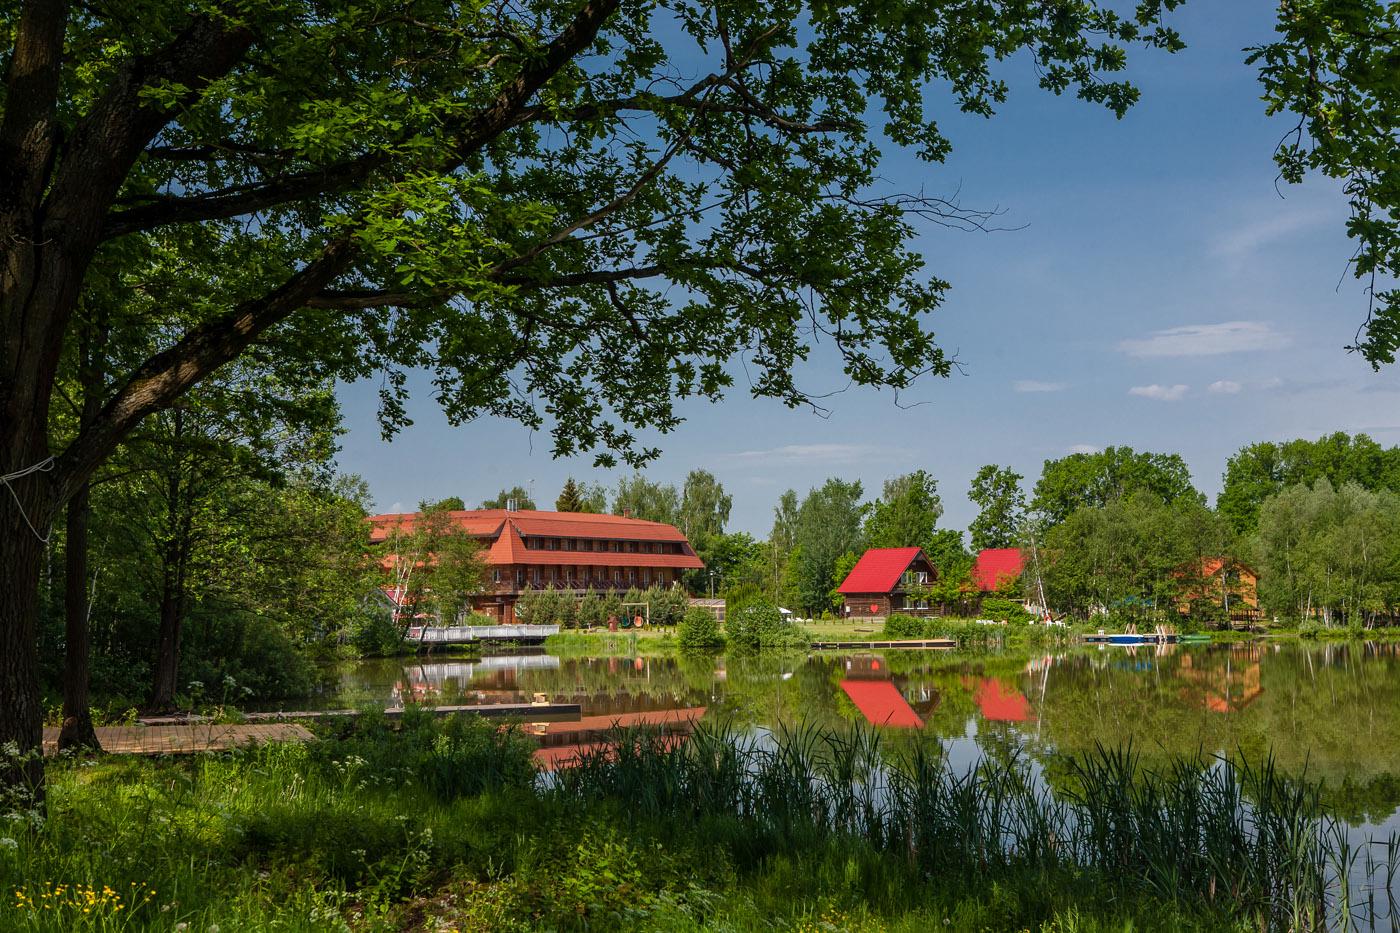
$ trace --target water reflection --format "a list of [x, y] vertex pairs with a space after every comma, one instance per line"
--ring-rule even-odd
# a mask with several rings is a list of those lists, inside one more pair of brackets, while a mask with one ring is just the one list
[[830, 727], [867, 722], [887, 727], [890, 747], [910, 742], [939, 742], [957, 767], [988, 755], [1028, 754], [1051, 784], [1063, 781], [1063, 756], [1130, 742], [1147, 761], [1198, 752], [1255, 759], [1271, 750], [1284, 770], [1325, 781], [1328, 804], [1351, 823], [1393, 823], [1400, 803], [1400, 654], [1394, 644], [1305, 645], [1252, 642], [1233, 645], [1110, 647], [1057, 654], [995, 653], [972, 656], [925, 652], [874, 651], [844, 654], [766, 654], [755, 657], [560, 658], [541, 653], [462, 660], [372, 661], [346, 667], [336, 695], [324, 698], [325, 705], [428, 703], [528, 703], [539, 693], [551, 701], [580, 703], [582, 721], [552, 724], [539, 731], [548, 755], [562, 758], [594, 742], [610, 723], [666, 725], [682, 736], [702, 716], [764, 730], [804, 721]]

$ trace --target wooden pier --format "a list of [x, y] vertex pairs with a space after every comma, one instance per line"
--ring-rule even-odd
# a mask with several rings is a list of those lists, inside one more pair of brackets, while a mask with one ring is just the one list
[[841, 649], [888, 648], [899, 649], [956, 649], [956, 640], [951, 638], [930, 638], [928, 639], [861, 641], [850, 640], [828, 641], [813, 641], [810, 647], [818, 650]]
[[469, 645], [489, 641], [527, 643], [539, 643], [560, 631], [559, 625], [533, 625], [518, 624], [512, 625], [468, 626], [411, 626], [405, 634], [404, 642], [426, 648], [438, 645]]
[[[516, 717], [533, 722], [564, 721], [578, 721], [581, 717], [581, 703], [518, 703], [511, 704], [456, 705], [448, 706], [424, 706], [418, 708], [437, 716], [461, 714], [475, 714], [485, 717]], [[244, 718], [250, 722], [276, 722], [292, 720], [318, 720], [357, 716], [362, 711], [355, 709], [334, 709], [266, 712], [248, 713]], [[398, 718], [404, 714], [405, 707], [393, 707], [382, 710], [385, 717]]]
[[[305, 727], [296, 723], [273, 722], [261, 724], [224, 724], [200, 723], [181, 725], [96, 727], [95, 732], [104, 752], [111, 754], [136, 755], [166, 755], [228, 750], [269, 743], [312, 741], [314, 737]], [[57, 755], [58, 727], [44, 729], [44, 750], [46, 755]]]

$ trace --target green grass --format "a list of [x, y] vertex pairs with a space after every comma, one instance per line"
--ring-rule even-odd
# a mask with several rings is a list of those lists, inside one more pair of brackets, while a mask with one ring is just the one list
[[[441, 721], [411, 711], [399, 728], [374, 716], [336, 725], [318, 743], [180, 760], [67, 761], [51, 765], [47, 818], [0, 819], [0, 929], [22, 931], [211, 930], [235, 931], [416, 930], [1151, 930], [1290, 929], [1330, 912], [1338, 894], [1336, 866], [1353, 860], [1309, 787], [1282, 778], [1267, 762], [1255, 769], [1187, 759], [1155, 771], [1142, 767], [1130, 751], [1101, 751], [1070, 763], [1075, 792], [1057, 798], [1031, 779], [1023, 761], [991, 760], [962, 775], [920, 745], [895, 753], [873, 732], [794, 728], [765, 741], [707, 726], [679, 745], [645, 733], [620, 734], [613, 754], [595, 754], [550, 780], [536, 781], [526, 738], [474, 718]], [[1393, 844], [1379, 875], [1394, 870], [1400, 847]]]

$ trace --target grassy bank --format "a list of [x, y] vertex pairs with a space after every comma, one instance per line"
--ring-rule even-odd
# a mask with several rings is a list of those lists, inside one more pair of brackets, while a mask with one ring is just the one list
[[1265, 768], [1251, 771], [1184, 761], [1158, 773], [1141, 769], [1130, 754], [1103, 753], [1073, 762], [1074, 794], [1052, 798], [1013, 760], [957, 775], [918, 748], [894, 756], [872, 734], [793, 730], [764, 745], [706, 728], [681, 745], [638, 734], [624, 736], [616, 754], [592, 756], [551, 780], [535, 779], [529, 739], [471, 719], [442, 722], [410, 714], [398, 730], [371, 716], [311, 746], [275, 746], [240, 754], [173, 761], [66, 762], [52, 767], [48, 819], [5, 820], [0, 839], [0, 930], [612, 930], [1150, 930], [1287, 929], [1317, 921], [1337, 900], [1334, 866], [1350, 858], [1317, 810], [1315, 795]]
[[628, 657], [670, 654], [678, 647], [673, 632], [654, 628], [614, 632], [600, 631], [596, 632], [566, 631], [547, 637], [544, 642], [545, 649], [550, 653], [564, 657], [581, 656], [615, 655]]

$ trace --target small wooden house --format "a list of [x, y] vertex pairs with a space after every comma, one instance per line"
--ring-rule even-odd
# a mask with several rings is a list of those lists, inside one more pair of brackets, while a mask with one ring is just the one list
[[837, 589], [845, 598], [847, 616], [851, 618], [883, 618], [895, 612], [915, 614], [929, 611], [930, 605], [918, 594], [918, 589], [931, 583], [938, 577], [936, 571], [920, 547], [868, 549]]
[[1199, 564], [1182, 568], [1178, 573], [1184, 585], [1177, 607], [1179, 612], [1189, 613], [1193, 603], [1202, 600], [1210, 602], [1230, 615], [1255, 613], [1258, 609], [1258, 575], [1252, 568], [1242, 562], [1228, 556], [1215, 556], [1202, 559]]

